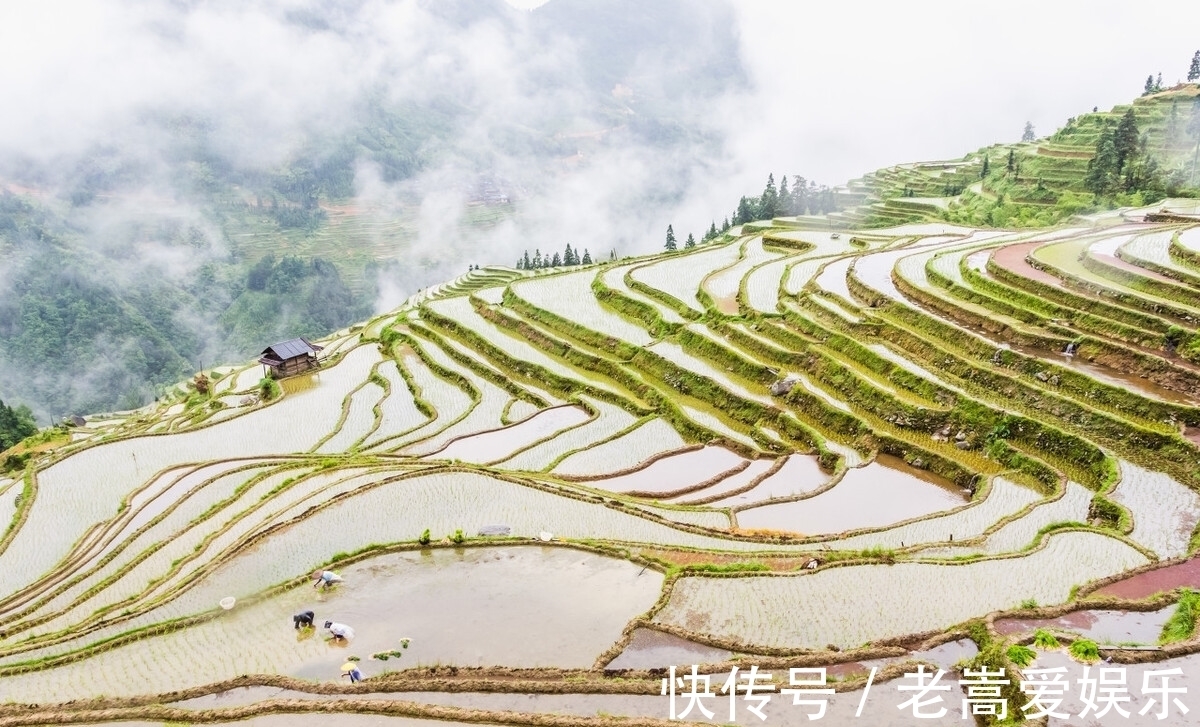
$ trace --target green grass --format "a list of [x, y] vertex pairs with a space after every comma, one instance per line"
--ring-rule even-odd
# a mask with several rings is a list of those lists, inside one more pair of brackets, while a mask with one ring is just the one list
[[1200, 591], [1184, 589], [1181, 594], [1175, 611], [1164, 625], [1160, 636], [1159, 643], [1164, 645], [1186, 640], [1190, 638], [1195, 634], [1197, 615], [1200, 610]]
[[1051, 633], [1043, 629], [1037, 629], [1034, 633], [1034, 637], [1033, 642], [1036, 647], [1043, 649], [1055, 649], [1061, 647], [1058, 639]]

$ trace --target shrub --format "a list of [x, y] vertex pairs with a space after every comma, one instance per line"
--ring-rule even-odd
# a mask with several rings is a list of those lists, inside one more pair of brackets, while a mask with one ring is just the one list
[[1043, 629], [1037, 629], [1034, 633], [1034, 645], [1043, 649], [1058, 649], [1060, 645], [1056, 637], [1051, 633]]
[[1019, 667], [1024, 668], [1033, 662], [1036, 657], [1036, 652], [1032, 649], [1026, 646], [1017, 644], [1009, 647], [1006, 653], [1008, 658], [1011, 662]]
[[1193, 590], [1186, 589], [1182, 592], [1175, 611], [1164, 624], [1159, 640], [1161, 644], [1167, 644], [1185, 640], [1189, 638], [1195, 633], [1197, 612], [1200, 608], [1200, 592]]
[[1076, 658], [1083, 661], [1095, 661], [1099, 659], [1099, 653], [1097, 644], [1093, 641], [1085, 639], [1080, 639], [1072, 643], [1069, 649], [1070, 654]]
[[422, 533], [418, 540], [419, 544], [424, 545], [429, 545], [431, 542], [431, 531], [427, 528]]
[[1036, 599], [1031, 598], [1021, 601], [1021, 609], [1034, 609], [1038, 607]]
[[6, 456], [0, 468], [0, 473], [8, 473], [24, 469], [31, 457], [31, 453], [27, 452], [20, 454], [10, 454]]
[[264, 401], [270, 401], [275, 399], [282, 395], [282, 389], [279, 384], [275, 379], [268, 377], [264, 377], [259, 382], [258, 387], [260, 398]]
[[451, 538], [452, 542], [459, 544], [463, 543], [465, 539], [462, 529], [457, 529]]

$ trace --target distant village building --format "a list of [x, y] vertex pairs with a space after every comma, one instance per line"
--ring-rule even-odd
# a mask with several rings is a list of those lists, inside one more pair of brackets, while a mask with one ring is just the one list
[[317, 353], [324, 348], [311, 342], [304, 338], [296, 338], [274, 344], [264, 349], [259, 361], [267, 369], [266, 373], [273, 378], [278, 379], [304, 372], [318, 367]]

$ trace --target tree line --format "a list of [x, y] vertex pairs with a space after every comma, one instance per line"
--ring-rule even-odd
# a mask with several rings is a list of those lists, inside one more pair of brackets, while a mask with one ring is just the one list
[[20, 405], [14, 408], [5, 404], [0, 399], [0, 452], [10, 448], [36, 432], [37, 426], [32, 412], [28, 406]]
[[[1143, 95], [1147, 95], [1160, 92], [1164, 90], [1162, 74], [1160, 71], [1156, 76], [1153, 74], [1148, 75], [1144, 85]], [[1200, 81], [1200, 50], [1196, 50], [1192, 58], [1186, 76], [1187, 82], [1195, 82]]]
[[[515, 267], [521, 270], [530, 270], [566, 266], [589, 265], [594, 263], [589, 251], [585, 248], [582, 255], [568, 243], [562, 254], [555, 252], [551, 255], [543, 256], [539, 249], [535, 249], [535, 254], [531, 257], [527, 249], [522, 256], [518, 260]], [[615, 251], [611, 257], [615, 260]]]
[[[1089, 162], [1084, 180], [1084, 187], [1098, 196], [1110, 196], [1117, 193], [1130, 193], [1142, 191], [1163, 195], [1167, 189], [1183, 186], [1190, 178], [1194, 183], [1196, 175], [1196, 158], [1200, 151], [1200, 96], [1193, 101], [1191, 112], [1186, 125], [1186, 133], [1196, 143], [1190, 176], [1180, 169], [1167, 172], [1149, 152], [1149, 134], [1140, 132], [1133, 108], [1128, 109], [1115, 126], [1110, 123], [1102, 130], [1092, 158]], [[1174, 141], [1181, 133], [1176, 107], [1173, 103], [1167, 122], [1168, 143]]]
[[789, 178], [784, 174], [777, 189], [773, 173], [769, 177], [762, 193], [756, 197], [742, 196], [733, 215], [732, 225], [738, 225], [757, 220], [770, 219], [778, 216], [811, 215], [826, 214], [837, 210], [834, 193], [831, 188], [797, 175], [789, 189]]

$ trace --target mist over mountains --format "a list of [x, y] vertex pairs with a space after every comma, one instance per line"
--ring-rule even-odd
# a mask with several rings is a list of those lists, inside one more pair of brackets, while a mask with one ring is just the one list
[[696, 183], [725, 165], [726, 119], [710, 118], [719, 103], [746, 87], [732, 10], [722, 2], [556, 0], [531, 13], [489, 0], [453, 2], [316, 2], [94, 4], [64, 26], [45, 8], [29, 8], [27, 37], [8, 48], [34, 70], [6, 88], [13, 109], [0, 123], [0, 399], [31, 405], [41, 418], [139, 405], [181, 377], [223, 361], [244, 360], [278, 338], [331, 332], [474, 264], [512, 263], [523, 248], [572, 246], [600, 253], [641, 251]]

